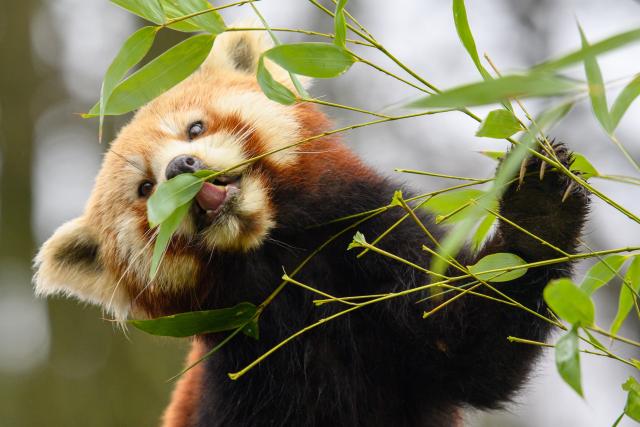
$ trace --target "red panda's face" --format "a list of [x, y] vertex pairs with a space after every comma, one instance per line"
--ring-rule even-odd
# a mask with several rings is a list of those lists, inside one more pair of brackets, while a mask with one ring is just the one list
[[[254, 163], [246, 164], [204, 184], [168, 248], [155, 279], [151, 282], [149, 274], [156, 230], [148, 227], [146, 201], [158, 185], [179, 174], [205, 169], [217, 171], [233, 167], [253, 157], [292, 144], [305, 135], [299, 112], [295, 106], [284, 106], [268, 100], [260, 90], [255, 79], [255, 65], [264, 46], [262, 35], [230, 33], [217, 38], [211, 56], [199, 71], [137, 112], [134, 118], [121, 132], [106, 155], [84, 215], [62, 226], [42, 248], [36, 260], [36, 290], [42, 294], [64, 293], [101, 305], [118, 318], [123, 318], [136, 308], [136, 298], [143, 293], [159, 299], [168, 295], [189, 293], [197, 281], [206, 259], [218, 251], [246, 252], [259, 248], [275, 225], [276, 209], [272, 202], [270, 182], [277, 171], [293, 167], [298, 156], [295, 149], [284, 150]], [[284, 83], [290, 84], [283, 70], [272, 67], [272, 74]]]

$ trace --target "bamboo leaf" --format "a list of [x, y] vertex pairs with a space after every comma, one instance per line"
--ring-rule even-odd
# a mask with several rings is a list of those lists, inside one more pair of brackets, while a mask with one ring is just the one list
[[[510, 253], [495, 253], [486, 256], [481, 259], [475, 264], [468, 267], [471, 273], [480, 279], [490, 282], [504, 282], [511, 281], [523, 276], [527, 271], [527, 267], [517, 267], [527, 263], [517, 255]], [[484, 273], [482, 272], [502, 268], [513, 268], [510, 270], [499, 272]]]
[[281, 104], [290, 105], [296, 102], [296, 96], [286, 87], [274, 79], [264, 64], [264, 54], [259, 60], [257, 70], [257, 80], [264, 94], [270, 99]]
[[258, 319], [254, 319], [247, 324], [245, 326], [242, 330], [243, 333], [248, 336], [257, 340], [259, 339], [259, 328]]
[[587, 272], [580, 286], [589, 296], [598, 289], [609, 282], [616, 274], [620, 269], [626, 258], [625, 256], [616, 254], [614, 255], [610, 255], [593, 265]]
[[640, 40], [640, 28], [614, 35], [585, 47], [558, 58], [544, 62], [533, 68], [533, 72], [544, 71], [555, 71], [585, 60], [585, 58], [592, 56], [595, 57], [600, 55], [620, 48]]
[[157, 27], [152, 27], [148, 26], [142, 28], [134, 33], [127, 39], [110, 65], [105, 75], [101, 89], [99, 104], [99, 134], [101, 139], [105, 108], [112, 93], [117, 84], [126, 74], [131, 68], [141, 61], [148, 52], [152, 45], [157, 33]]
[[553, 96], [564, 94], [576, 89], [576, 84], [566, 79], [539, 73], [525, 75], [515, 75], [507, 76], [488, 81], [478, 82], [457, 87], [432, 95], [421, 98], [407, 105], [407, 107], [423, 109], [428, 108], [460, 108], [470, 106], [492, 104], [507, 98], [521, 98], [530, 97]]
[[[113, 91], [104, 111], [104, 115], [117, 115], [129, 112], [149, 102], [193, 73], [202, 63], [206, 58], [213, 44], [213, 36], [206, 34], [193, 36], [169, 49], [121, 82]], [[96, 117], [99, 113], [99, 104], [95, 104], [85, 117]]]
[[560, 104], [554, 107], [552, 107], [541, 112], [535, 119], [536, 123], [540, 129], [539, 128], [539, 132], [545, 133], [551, 129], [554, 125], [565, 117], [571, 110], [576, 103], [573, 101], [569, 101]]
[[484, 151], [478, 151], [478, 153], [482, 155], [491, 159], [496, 160], [498, 161], [502, 159], [506, 156], [507, 152], [503, 151], [482, 150]]
[[472, 238], [472, 243], [474, 250], [478, 250], [482, 245], [484, 241], [496, 220], [496, 217], [492, 214], [488, 213], [482, 221], [481, 220], [475, 231]]
[[640, 94], [640, 75], [638, 75], [623, 89], [614, 102], [610, 113], [612, 124], [612, 130], [616, 128], [629, 107]]
[[111, 2], [141, 17], [157, 24], [162, 24], [165, 20], [163, 9], [158, 0], [111, 0]]
[[582, 178], [587, 179], [594, 176], [599, 176], [600, 174], [584, 155], [574, 152], [573, 155], [573, 160], [570, 166], [570, 170], [578, 172], [581, 174]]
[[362, 247], [367, 243], [365, 237], [362, 233], [358, 231], [354, 236], [351, 243], [348, 245], [347, 250], [352, 250], [350, 249]]
[[192, 200], [200, 190], [203, 184], [202, 179], [190, 174], [180, 174], [173, 178], [160, 184], [156, 189], [147, 202], [147, 215], [149, 223], [152, 227], [164, 222], [177, 209]]
[[512, 112], [504, 109], [498, 109], [490, 112], [484, 120], [476, 134], [476, 136], [502, 139], [507, 138], [520, 131], [523, 129], [519, 121]]
[[447, 267], [446, 258], [456, 255], [474, 228], [485, 214], [487, 209], [491, 209], [495, 205], [507, 186], [507, 182], [513, 178], [520, 167], [522, 160], [526, 158], [529, 149], [533, 146], [535, 142], [533, 138], [525, 138], [522, 142], [510, 151], [506, 157], [500, 164], [491, 188], [487, 191], [487, 195], [479, 199], [475, 205], [466, 213], [466, 217], [449, 233], [445, 237], [442, 241], [438, 251], [441, 256], [432, 258], [430, 270], [435, 273], [432, 277], [433, 280], [437, 280], [438, 275], [444, 273]]
[[[584, 59], [584, 66], [589, 88], [589, 94], [591, 101], [593, 111], [597, 119], [605, 131], [609, 134], [611, 134], [613, 127], [607, 103], [605, 88], [600, 68], [595, 55], [587, 55]], [[581, 41], [583, 49], [589, 48], [589, 44], [583, 31], [582, 27], [578, 23], [578, 28], [580, 33]]]
[[156, 238], [152, 255], [150, 271], [150, 280], [153, 280], [157, 274], [160, 263], [170, 242], [172, 236], [181, 223], [188, 211], [190, 204], [187, 203], [175, 209], [160, 225]]
[[[482, 64], [478, 54], [476, 44], [470, 28], [467, 16], [465, 4], [464, 0], [453, 0], [453, 13], [455, 26], [459, 37], [463, 45], [469, 54], [474, 64], [480, 73], [484, 80], [489, 80], [494, 79]], [[506, 99], [501, 101], [505, 108], [513, 113], [513, 108], [509, 100]]]
[[589, 325], [593, 324], [595, 317], [595, 307], [588, 293], [578, 287], [569, 278], [564, 278], [551, 281], [546, 287], [543, 292], [544, 298], [551, 309], [561, 318], [573, 325]]
[[474, 38], [471, 31], [467, 16], [465, 4], [464, 0], [453, 0], [453, 11], [454, 21], [457, 33], [461, 41], [479, 72], [485, 80], [491, 80], [492, 76], [488, 72], [482, 64], [478, 54]]
[[465, 190], [449, 191], [433, 196], [427, 202], [423, 204], [423, 208], [436, 215], [447, 215], [459, 210], [460, 211], [447, 218], [447, 222], [452, 223], [464, 219], [464, 211], [469, 209], [469, 203], [475, 201], [487, 193], [483, 191], [474, 189], [463, 189]]
[[213, 310], [187, 312], [148, 320], [130, 320], [129, 323], [141, 330], [150, 334], [155, 335], [177, 337], [184, 337], [202, 334], [221, 332], [235, 329], [240, 327], [252, 318], [255, 314], [257, 309], [255, 305], [248, 302], [243, 302], [233, 307]]
[[292, 73], [318, 78], [330, 78], [338, 76], [348, 70], [355, 61], [355, 59], [348, 51], [333, 44], [323, 43], [297, 43], [276, 46], [265, 52], [265, 56]]
[[624, 413], [635, 421], [640, 422], [640, 384], [633, 377], [629, 377], [627, 381], [622, 385], [623, 390], [627, 391], [628, 393], [627, 399], [624, 411]]
[[[168, 27], [174, 30], [185, 32], [198, 32], [203, 30], [197, 25], [190, 20], [182, 20], [168, 25]], [[179, 8], [175, 6], [173, 1], [164, 0], [160, 0], [160, 2], [168, 19], [173, 19], [178, 18], [184, 16], [183, 12]]]
[[581, 396], [583, 396], [581, 380], [580, 355], [579, 356], [578, 334], [576, 328], [572, 328], [568, 333], [564, 335], [557, 341], [555, 353], [556, 365], [558, 371], [563, 380]]
[[336, 8], [334, 16], [334, 30], [335, 36], [334, 43], [339, 47], [344, 49], [346, 46], [346, 30], [347, 28], [345, 18], [344, 9], [346, 5], [348, 0], [339, 0], [336, 5]]
[[618, 331], [634, 305], [634, 293], [637, 294], [640, 290], [640, 255], [636, 255], [630, 265], [625, 275], [625, 281], [628, 285], [622, 284], [620, 292], [617, 313], [610, 329], [611, 333], [615, 335]]
[[[168, 5], [173, 18], [187, 15], [213, 8], [207, 0], [161, 0], [166, 9]], [[214, 10], [210, 10], [209, 12], [198, 15], [183, 21], [206, 31], [214, 35], [217, 35], [225, 31], [226, 27], [222, 18], [218, 12]]]

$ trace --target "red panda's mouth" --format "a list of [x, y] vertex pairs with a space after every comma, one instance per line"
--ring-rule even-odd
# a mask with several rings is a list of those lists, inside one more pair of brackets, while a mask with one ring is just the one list
[[210, 225], [223, 214], [231, 209], [234, 201], [240, 193], [240, 176], [220, 176], [209, 182], [205, 182], [195, 199], [194, 210], [197, 224], [200, 229]]

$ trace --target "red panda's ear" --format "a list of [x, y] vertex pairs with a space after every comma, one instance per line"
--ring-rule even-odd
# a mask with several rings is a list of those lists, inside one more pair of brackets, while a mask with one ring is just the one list
[[34, 281], [36, 294], [45, 296], [58, 294], [75, 297], [81, 300], [102, 306], [110, 312], [120, 321], [127, 317], [128, 305], [123, 291], [117, 289], [114, 279], [101, 260], [101, 251], [96, 234], [82, 217], [70, 221], [59, 227], [51, 238], [45, 242], [36, 257], [34, 265], [35, 269]]
[[[256, 31], [228, 31], [216, 37], [211, 53], [202, 68], [204, 72], [221, 73], [227, 71], [245, 73], [255, 77], [258, 62], [262, 53], [271, 48], [273, 44], [267, 32], [255, 30]], [[273, 78], [292, 89], [293, 85], [288, 72], [271, 61], [266, 60], [265, 63]], [[230, 28], [264, 28], [260, 21], [244, 21], [233, 24]], [[311, 80], [304, 76], [298, 76], [304, 86], [310, 86]]]

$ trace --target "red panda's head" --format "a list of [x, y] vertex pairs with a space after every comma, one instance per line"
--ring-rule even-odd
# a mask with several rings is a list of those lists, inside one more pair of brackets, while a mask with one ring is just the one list
[[[271, 194], [274, 175], [293, 183], [302, 181], [297, 171], [305, 146], [285, 150], [239, 168], [204, 186], [169, 247], [155, 279], [151, 282], [149, 275], [155, 230], [149, 228], [146, 212], [147, 198], [159, 184], [180, 173], [202, 169], [221, 170], [236, 165], [259, 154], [291, 144], [326, 128], [327, 120], [309, 104], [286, 106], [268, 100], [257, 85], [255, 72], [259, 55], [269, 47], [262, 32], [230, 32], [218, 37], [208, 60], [192, 76], [139, 110], [129, 124], [122, 130], [106, 155], [83, 215], [61, 226], [43, 246], [36, 259], [35, 287], [39, 294], [66, 294], [102, 306], [118, 319], [123, 319], [132, 311], [137, 314], [151, 311], [137, 305], [136, 298], [143, 293], [151, 299], [170, 301], [171, 295], [190, 293], [207, 259], [217, 251], [249, 252], [261, 246], [277, 223], [277, 210]], [[291, 88], [290, 78], [285, 71], [271, 64], [271, 73], [278, 80]]]

